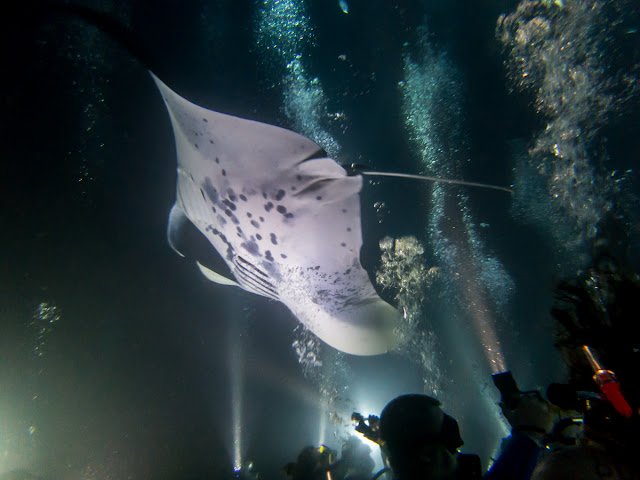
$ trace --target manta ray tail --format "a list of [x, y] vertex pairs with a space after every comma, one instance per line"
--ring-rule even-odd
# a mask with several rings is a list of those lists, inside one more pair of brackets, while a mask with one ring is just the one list
[[409, 174], [392, 172], [383, 172], [370, 170], [370, 167], [358, 164], [352, 164], [347, 167], [348, 174], [357, 174], [365, 176], [371, 176], [392, 177], [440, 183], [444, 183], [491, 189], [513, 194], [513, 189], [506, 187], [484, 183], [430, 176]]

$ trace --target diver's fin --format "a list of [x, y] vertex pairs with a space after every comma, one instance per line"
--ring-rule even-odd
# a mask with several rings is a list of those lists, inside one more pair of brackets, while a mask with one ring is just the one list
[[454, 184], [498, 190], [513, 194], [513, 189], [505, 187], [477, 182], [473, 182], [455, 179], [450, 179], [430, 176], [409, 174], [390, 172], [380, 172], [369, 170], [362, 170], [360, 165], [352, 164], [350, 171], [365, 176], [379, 176], [403, 178], [425, 181]]
[[219, 284], [224, 285], [236, 286], [241, 288], [239, 284], [236, 282], [206, 267], [200, 263], [196, 261], [196, 263], [201, 272], [207, 279], [211, 281]]

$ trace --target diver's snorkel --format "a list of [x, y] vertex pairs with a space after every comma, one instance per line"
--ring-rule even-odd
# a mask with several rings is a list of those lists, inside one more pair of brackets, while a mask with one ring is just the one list
[[622, 393], [620, 384], [617, 379], [613, 371], [605, 369], [599, 362], [591, 348], [587, 345], [583, 345], [582, 349], [594, 371], [593, 379], [599, 388], [605, 398], [614, 408], [619, 414], [626, 418], [630, 418], [633, 414], [633, 410], [625, 398]]

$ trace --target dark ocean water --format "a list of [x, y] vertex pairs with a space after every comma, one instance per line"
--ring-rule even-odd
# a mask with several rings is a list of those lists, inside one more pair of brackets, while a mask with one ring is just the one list
[[[417, 328], [429, 335], [402, 355], [362, 358], [343, 357], [314, 342], [325, 367], [309, 367], [292, 349], [298, 322], [283, 305], [239, 290], [210, 283], [166, 243], [166, 218], [175, 198], [175, 149], [167, 111], [145, 68], [109, 37], [81, 21], [49, 16], [36, 21], [26, 5], [8, 8], [2, 35], [1, 208], [0, 313], [0, 474], [21, 468], [47, 479], [190, 479], [225, 478], [233, 465], [233, 398], [242, 402], [241, 460], [253, 460], [264, 478], [279, 478], [279, 469], [305, 446], [323, 440], [336, 448], [350, 427], [330, 421], [318, 405], [324, 402], [344, 415], [346, 407], [377, 413], [393, 396], [411, 391], [436, 394], [460, 422], [466, 450], [480, 453], [486, 464], [502, 434], [487, 358], [473, 322], [473, 292], [478, 292], [507, 364], [524, 388], [542, 388], [565, 374], [553, 346], [553, 323], [548, 314], [553, 286], [561, 276], [573, 275], [588, 262], [596, 224], [610, 214], [620, 218], [630, 245], [630, 264], [638, 268], [637, 167], [640, 122], [638, 12], [625, 3], [594, 1], [612, 20], [622, 18], [610, 32], [579, 9], [569, 0], [539, 14], [586, 46], [574, 55], [552, 57], [534, 88], [519, 89], [517, 58], [538, 62], [534, 48], [513, 52], [495, 35], [499, 15], [515, 12], [519, 1], [348, 1], [348, 14], [337, 1], [213, 1], [85, 2], [130, 26], [153, 56], [155, 72], [180, 95], [205, 107], [331, 140], [321, 145], [344, 162], [364, 163], [381, 170], [448, 176], [499, 185], [514, 185], [516, 194], [388, 180], [367, 184], [362, 192], [363, 262], [373, 280], [380, 265], [378, 239], [413, 235], [424, 248], [424, 265], [438, 267], [440, 276], [422, 304]], [[583, 66], [593, 74], [586, 83], [562, 82]], [[531, 151], [548, 143], [563, 151], [550, 160]], [[555, 52], [551, 37], [546, 37], [538, 51]], [[241, 371], [239, 397], [232, 395], [236, 372]], [[551, 105], [567, 94], [571, 104]], [[393, 288], [381, 294], [393, 304]], [[286, 66], [298, 61], [303, 73]], [[581, 128], [577, 137], [563, 134]]]

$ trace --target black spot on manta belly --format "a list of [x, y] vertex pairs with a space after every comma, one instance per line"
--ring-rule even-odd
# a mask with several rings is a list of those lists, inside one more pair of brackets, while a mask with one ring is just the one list
[[218, 157], [215, 157], [215, 163], [218, 164], [220, 163], [220, 161]]
[[262, 240], [262, 236], [260, 234], [256, 234], [256, 237], [258, 240]]
[[286, 259], [287, 257], [287, 255], [285, 254], [280, 254], [281, 258]]
[[247, 197], [245, 195], [241, 194], [240, 193], [239, 198], [242, 200], [246, 202], [247, 201]]
[[275, 199], [278, 201], [282, 200], [286, 194], [287, 193], [283, 190], [281, 189], [279, 190], [278, 190], [275, 196]]
[[273, 262], [274, 260], [274, 259], [270, 251], [268, 250], [266, 251], [265, 252], [265, 258], [269, 261]]
[[227, 191], [229, 199], [233, 202], [237, 201], [237, 197], [233, 189], [229, 188]]
[[278, 205], [276, 208], [276, 210], [280, 213], [284, 215], [287, 213], [287, 208], [282, 205]]
[[203, 186], [204, 190], [212, 203], [217, 204], [219, 200], [219, 196], [217, 191], [216, 189], [211, 182], [211, 178], [207, 177], [206, 178]]
[[272, 202], [268, 202], [268, 203], [264, 205], [265, 210], [268, 212], [272, 210], [274, 205], [273, 204]]
[[252, 241], [248, 241], [250, 242], [242, 242], [241, 247], [248, 251], [250, 253], [254, 255], [260, 255], [260, 251], [259, 247], [256, 242]]
[[273, 245], [277, 245], [278, 244], [277, 240], [277, 236], [273, 233], [270, 233], [270, 238]]
[[254, 220], [251, 220], [251, 225], [255, 227], [255, 228], [259, 228], [260, 226], [260, 224]]
[[221, 172], [222, 176], [226, 176], [226, 172], [225, 169], [222, 169]]
[[236, 210], [236, 206], [233, 202], [223, 198], [222, 203], [225, 205], [232, 211], [234, 211]]
[[208, 123], [208, 120], [206, 118], [202, 118], [202, 121], [206, 123]]

